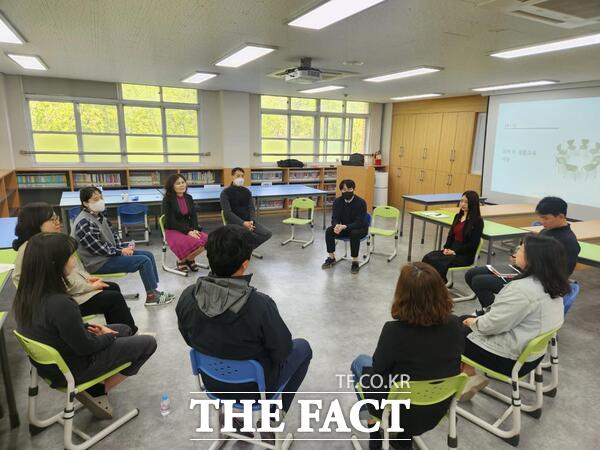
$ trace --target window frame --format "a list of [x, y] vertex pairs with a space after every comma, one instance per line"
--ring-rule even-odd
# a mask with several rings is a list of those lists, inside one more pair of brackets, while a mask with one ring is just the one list
[[[283, 109], [263, 108], [262, 103], [263, 94], [259, 95], [259, 107], [258, 134], [260, 141], [260, 154], [261, 162], [264, 163], [263, 156], [269, 157], [269, 153], [263, 154], [263, 141], [268, 140], [278, 141], [285, 140], [287, 158], [293, 158], [294, 154], [291, 151], [291, 145], [293, 141], [313, 141], [312, 163], [327, 163], [327, 142], [333, 141], [342, 143], [342, 153], [348, 156], [351, 154], [352, 146], [352, 128], [354, 123], [353, 118], [365, 119], [365, 143], [362, 153], [366, 152], [369, 145], [370, 134], [369, 129], [371, 106], [369, 102], [364, 102], [369, 105], [369, 113], [350, 113], [346, 112], [347, 100], [310, 98], [316, 100], [316, 111], [297, 110], [291, 109], [292, 98], [303, 98], [305, 97], [272, 95], [275, 97], [285, 97], [287, 100], [287, 108]], [[263, 137], [262, 120], [263, 114], [274, 115], [281, 115], [287, 117], [287, 136], [278, 138], [272, 137]], [[309, 116], [314, 118], [314, 129], [313, 138], [291, 138], [291, 120], [292, 116]], [[329, 118], [342, 118], [342, 139], [327, 139], [327, 124]], [[329, 112], [321, 111], [321, 100], [334, 100], [342, 102], [342, 112]], [[325, 118], [325, 137], [321, 139], [321, 119]], [[349, 139], [346, 139], [346, 124], [348, 118], [349, 119], [350, 127]], [[323, 154], [319, 153], [321, 141], [324, 142]], [[336, 158], [342, 158], [342, 156], [336, 156]]]
[[[83, 146], [83, 135], [119, 136], [120, 153], [113, 154], [120, 156], [120, 163], [129, 166], [140, 166], [173, 164], [169, 159], [167, 139], [180, 137], [189, 138], [196, 138], [198, 143], [198, 161], [190, 162], [175, 162], [181, 165], [196, 165], [201, 164], [202, 152], [202, 136], [201, 127], [203, 112], [203, 105], [201, 91], [194, 88], [188, 88], [195, 90], [197, 95], [197, 104], [172, 102], [133, 100], [123, 100], [122, 95], [122, 83], [118, 83], [118, 99], [110, 99], [83, 97], [30, 94], [24, 94], [24, 107], [29, 147], [33, 153], [31, 154], [33, 165], [46, 166], [64, 165], [66, 163], [37, 162], [34, 142], [34, 134], [77, 135], [78, 152], [65, 153], [65, 156], [77, 155], [79, 161], [66, 164], [89, 164], [102, 166], [118, 164], [114, 162], [85, 162], [86, 153]], [[74, 132], [54, 131], [39, 131], [33, 130], [31, 116], [30, 101], [59, 102], [70, 103], [74, 111], [76, 128]], [[83, 132], [81, 124], [80, 104], [105, 105], [117, 105], [117, 119], [118, 133]], [[161, 112], [161, 134], [146, 134], [126, 133], [125, 118], [124, 110], [126, 106], [159, 108]], [[146, 163], [138, 162], [128, 162], [129, 154], [127, 150], [127, 136], [145, 136], [160, 137], [162, 141], [162, 152], [155, 155], [162, 155], [163, 161]], [[166, 115], [166, 109], [196, 110], [197, 135], [167, 134]], [[160, 97], [162, 101], [162, 86], [160, 86]], [[186, 156], [196, 156], [191, 153]], [[185, 155], [170, 155], [175, 157]]]

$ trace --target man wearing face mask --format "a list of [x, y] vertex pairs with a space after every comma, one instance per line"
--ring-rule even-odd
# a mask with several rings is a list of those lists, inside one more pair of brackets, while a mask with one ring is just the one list
[[151, 252], [136, 250], [123, 244], [117, 232], [113, 229], [109, 220], [104, 216], [105, 204], [101, 191], [93, 186], [82, 188], [80, 194], [82, 210], [74, 221], [71, 234], [79, 243], [78, 254], [86, 270], [92, 273], [100, 274], [124, 272], [131, 273], [139, 271], [146, 291], [146, 306], [162, 305], [172, 302], [175, 296], [158, 290], [158, 274], [154, 257]]
[[232, 169], [231, 173], [233, 178], [231, 185], [223, 190], [220, 196], [220, 202], [224, 218], [226, 224], [235, 224], [244, 226], [250, 233], [251, 244], [254, 250], [272, 237], [272, 232], [256, 221], [257, 216], [255, 207], [250, 190], [244, 186], [244, 177], [245, 173], [242, 168], [237, 167]]
[[332, 224], [326, 231], [326, 244], [329, 255], [322, 265], [322, 269], [329, 269], [336, 263], [335, 252], [335, 239], [342, 237], [350, 237], [351, 254], [352, 260], [351, 273], [355, 274], [359, 272], [359, 265], [358, 258], [361, 239], [366, 236], [368, 232], [367, 213], [367, 206], [365, 200], [354, 194], [355, 186], [355, 181], [347, 179], [340, 182], [339, 188], [342, 194], [341, 196], [335, 199], [332, 209]]

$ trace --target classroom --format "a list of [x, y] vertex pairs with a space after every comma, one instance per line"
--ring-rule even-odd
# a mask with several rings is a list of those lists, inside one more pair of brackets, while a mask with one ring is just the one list
[[600, 393], [595, 373], [600, 351], [600, 225], [600, 2], [593, 0], [0, 0], [0, 449], [291, 449], [595, 449], [600, 439]]

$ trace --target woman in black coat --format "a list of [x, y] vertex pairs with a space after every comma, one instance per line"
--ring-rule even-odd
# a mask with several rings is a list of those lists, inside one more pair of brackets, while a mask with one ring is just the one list
[[445, 282], [447, 282], [446, 276], [449, 268], [467, 266], [473, 264], [477, 250], [481, 240], [484, 224], [480, 212], [480, 202], [479, 195], [474, 191], [466, 191], [463, 194], [459, 204], [460, 211], [455, 216], [445, 244], [442, 250], [433, 251], [425, 255], [422, 261], [431, 265], [435, 268], [442, 277]]

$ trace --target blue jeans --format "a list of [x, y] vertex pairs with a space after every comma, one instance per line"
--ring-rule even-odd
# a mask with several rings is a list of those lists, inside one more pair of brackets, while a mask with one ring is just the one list
[[291, 405], [294, 397], [306, 375], [312, 356], [312, 350], [309, 343], [304, 339], [293, 339], [292, 343], [293, 347], [291, 352], [281, 366], [280, 372], [276, 387], [271, 390], [276, 390], [287, 380], [289, 380], [283, 389], [286, 393], [282, 394], [283, 410], [287, 412]]
[[361, 400], [361, 397], [356, 389], [356, 387], [362, 375], [364, 367], [372, 367], [373, 363], [372, 357], [364, 354], [361, 354], [355, 358], [351, 365], [351, 369], [354, 379], [354, 384], [358, 399]]
[[149, 292], [157, 288], [159, 279], [155, 261], [153, 254], [147, 251], [137, 250], [130, 256], [111, 256], [107, 261], [96, 273], [101, 274], [124, 272], [129, 273], [133, 273], [139, 271], [146, 291]]

